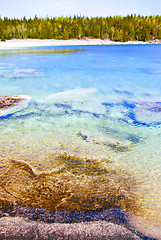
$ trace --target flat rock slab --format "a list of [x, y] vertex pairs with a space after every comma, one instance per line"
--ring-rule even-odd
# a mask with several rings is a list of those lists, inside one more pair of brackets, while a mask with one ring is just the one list
[[35, 209], [23, 207], [17, 208], [13, 207], [13, 209], [6, 211], [0, 211], [0, 240], [9, 239], [13, 240], [26, 239], [63, 239], [61, 240], [68, 239], [72, 240], [78, 239], [82, 240], [87, 239], [113, 239], [117, 240], [126, 239], [128, 240], [133, 239], [156, 240], [161, 239], [161, 225], [158, 223], [151, 222], [134, 215], [128, 213], [120, 209], [111, 209], [100, 212], [86, 213], [60, 212], [62, 211], [53, 212], [48, 210], [40, 209]]
[[31, 240], [35, 239], [44, 240], [74, 240], [78, 239], [81, 240], [87, 240], [85, 239], [92, 240], [96, 239], [103, 240], [101, 239], [116, 240], [126, 240], [124, 239], [130, 240], [134, 239], [137, 240], [141, 239], [135, 234], [130, 231], [124, 227], [113, 223], [104, 221], [92, 222], [88, 222], [68, 224], [53, 223], [53, 224], [40, 223], [23, 219], [19, 217], [2, 217], [0, 220], [0, 239], [25, 240]]

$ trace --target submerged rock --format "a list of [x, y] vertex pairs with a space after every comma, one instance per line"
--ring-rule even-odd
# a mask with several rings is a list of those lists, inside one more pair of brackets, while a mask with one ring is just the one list
[[34, 69], [16, 69], [12, 72], [8, 73], [4, 73], [2, 76], [2, 77], [12, 79], [26, 78], [31, 77], [42, 77], [45, 75], [41, 72], [39, 72]]
[[0, 199], [12, 200], [14, 204], [25, 207], [42, 208], [47, 209], [52, 211], [56, 211], [87, 212], [100, 211], [114, 207], [119, 208], [134, 213], [138, 211], [141, 212], [139, 199], [135, 195], [133, 189], [137, 187], [137, 185], [134, 178], [120, 169], [114, 170], [111, 166], [112, 162], [108, 159], [102, 159], [98, 160], [78, 157], [65, 154], [59, 154], [57, 155], [50, 156], [50, 161], [53, 161], [58, 166], [59, 164], [59, 169], [53, 168], [51, 172], [37, 173], [31, 166], [24, 162], [13, 160], [8, 161], [8, 163], [1, 166], [0, 176], [1, 180], [0, 193]]
[[134, 114], [135, 118], [134, 121], [138, 124], [148, 125], [146, 126], [161, 124], [161, 102], [137, 102], [135, 103]]

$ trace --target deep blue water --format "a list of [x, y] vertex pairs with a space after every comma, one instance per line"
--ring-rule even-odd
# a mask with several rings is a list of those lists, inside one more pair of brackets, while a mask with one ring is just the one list
[[[124, 94], [129, 96], [136, 95], [136, 90], [143, 89], [145, 95], [151, 95], [153, 91], [158, 91], [158, 95], [161, 89], [160, 80], [161, 70], [160, 45], [128, 46], [95, 46], [69, 47], [67, 48], [83, 49], [84, 51], [80, 52], [61, 54], [18, 54], [1, 56], [1, 75], [5, 78], [5, 82], [17, 89], [8, 91], [11, 93], [15, 93], [19, 92], [31, 95], [32, 91], [35, 98], [40, 93], [44, 95], [50, 93], [54, 93], [79, 87], [86, 88], [96, 88], [106, 94], [116, 90], [118, 94]], [[28, 69], [28, 68], [36, 71], [42, 73], [42, 77], [37, 76], [33, 82], [32, 75], [28, 78], [25, 75], [22, 79], [18, 74], [12, 76], [12, 72], [16, 69]], [[3, 94], [5, 90], [1, 89], [1, 93]]]

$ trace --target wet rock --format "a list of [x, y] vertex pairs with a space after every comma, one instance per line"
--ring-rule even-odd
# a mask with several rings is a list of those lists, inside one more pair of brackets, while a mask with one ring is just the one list
[[24, 101], [24, 99], [19, 96], [0, 96], [0, 109], [3, 109], [15, 106], [16, 105], [22, 101]]
[[2, 95], [4, 96], [0, 96], [0, 117], [4, 117], [9, 115], [9, 116], [13, 114], [18, 111], [20, 111], [27, 107], [28, 107], [30, 100], [31, 102], [31, 97], [30, 97], [26, 95]]

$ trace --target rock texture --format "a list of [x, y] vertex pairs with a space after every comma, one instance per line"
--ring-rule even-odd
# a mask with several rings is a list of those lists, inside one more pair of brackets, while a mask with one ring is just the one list
[[16, 105], [22, 101], [24, 101], [24, 99], [19, 96], [9, 96], [5, 95], [7, 96], [0, 96], [0, 109], [3, 109], [15, 106]]
[[83, 240], [86, 239], [112, 239], [117, 240], [126, 239], [128, 240], [133, 239], [156, 240], [161, 239], [161, 228], [160, 224], [152, 222], [146, 220], [136, 216], [128, 213], [120, 209], [110, 209], [105, 211], [99, 212], [84, 213], [62, 212], [60, 211], [54, 212], [43, 209], [37, 209], [18, 207], [13, 207], [12, 209], [5, 211], [0, 210], [0, 240], [10, 239], [14, 240], [25, 239], [57, 239], [74, 239], [72, 240], [79, 239]]
[[25, 240], [32, 240], [36, 239], [43, 240], [48, 240], [52, 239], [61, 240], [77, 240], [75, 239], [84, 240], [86, 239], [91, 240], [97, 239], [102, 240], [102, 239], [115, 240], [122, 240], [126, 239], [130, 240], [134, 239], [137, 240], [142, 239], [124, 227], [108, 222], [104, 221], [92, 222], [88, 222], [68, 224], [61, 224], [57, 223], [49, 224], [35, 222], [26, 220], [18, 217], [14, 218], [10, 217], [2, 217], [0, 220], [0, 239]]

